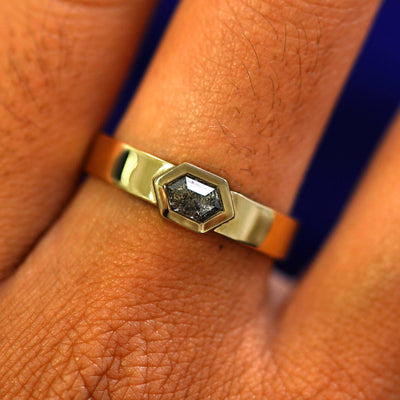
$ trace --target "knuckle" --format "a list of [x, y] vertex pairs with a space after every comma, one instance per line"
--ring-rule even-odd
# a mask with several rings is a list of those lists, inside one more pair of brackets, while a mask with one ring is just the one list
[[[321, 45], [322, 25], [318, 13], [307, 15], [300, 6], [293, 6], [282, 9], [281, 5], [270, 1], [229, 0], [219, 3], [211, 16], [205, 15], [205, 19], [210, 18], [210, 23], [205, 23], [202, 35], [206, 37], [206, 42], [218, 43], [218, 52], [213, 52], [201, 42], [198, 46], [199, 60], [194, 67], [195, 73], [191, 74], [191, 94], [199, 98], [195, 103], [197, 112], [192, 112], [198, 121], [199, 112], [205, 121], [213, 120], [212, 126], [199, 130], [205, 132], [211, 130], [225, 142], [227, 138], [235, 145], [243, 136], [240, 131], [251, 126], [252, 138], [247, 147], [240, 145], [232, 146], [231, 151], [239, 151], [248, 156], [257, 148], [255, 144], [262, 138], [270, 138], [274, 130], [281, 122], [278, 116], [300, 106], [319, 78], [321, 67]], [[211, 19], [217, 20], [218, 28], [207, 31], [206, 27], [213, 23]], [[208, 37], [211, 31], [214, 37]]]
[[[98, 399], [111, 398], [116, 399], [185, 397], [179, 393], [189, 389], [191, 379], [201, 373], [203, 382], [207, 381], [207, 375], [199, 371], [198, 366], [208, 362], [209, 355], [201, 351], [203, 343], [211, 338], [197, 332], [196, 324], [186, 315], [188, 311], [183, 300], [173, 294], [167, 295], [167, 289], [145, 286], [141, 289], [135, 289], [135, 295], [125, 293], [116, 295], [115, 288], [106, 289], [100, 294], [94, 294], [90, 302], [69, 305], [59, 304], [57, 308], [68, 308], [62, 318], [47, 315], [42, 318], [56, 321], [41, 328], [41, 338], [30, 338], [30, 344], [25, 347], [27, 352], [19, 361], [18, 371], [14, 370], [19, 377], [20, 387], [17, 389], [15, 379], [8, 379], [7, 386], [16, 398], [23, 399], [39, 398]], [[195, 399], [197, 387], [190, 387]], [[4, 383], [3, 376], [0, 381]]]
[[[221, 153], [229, 155], [222, 169], [232, 163], [241, 165], [241, 176], [226, 176], [239, 187], [242, 181], [258, 174], [261, 168], [260, 161], [271, 160], [271, 165], [280, 155], [292, 154], [308, 140], [309, 129], [301, 129], [313, 123], [304, 121], [304, 112], [315, 106], [317, 101], [316, 90], [322, 78], [334, 74], [338, 77], [330, 82], [340, 81], [339, 70], [345, 71], [344, 65], [352, 57], [338, 57], [338, 51], [344, 50], [349, 54], [349, 33], [354, 31], [354, 21], [364, 17], [369, 13], [361, 12], [361, 18], [356, 13], [359, 2], [351, 0], [333, 4], [330, 0], [222, 0], [214, 3], [206, 13], [197, 2], [193, 2], [195, 10], [202, 18], [203, 22], [196, 30], [197, 36], [206, 40], [193, 40], [191, 44], [194, 48], [189, 57], [183, 56], [184, 67], [190, 71], [189, 84], [185, 90], [182, 103], [178, 104], [174, 122], [178, 130], [184, 132], [175, 144], [182, 154], [196, 154], [196, 145], [213, 143], [207, 155], [198, 158], [211, 165]], [[321, 98], [321, 113], [313, 113], [314, 126], [321, 126], [324, 113], [328, 113], [331, 95]], [[328, 93], [336, 91], [335, 83], [329, 82]], [[293, 170], [288, 172], [294, 176], [298, 167], [293, 165]], [[271, 170], [271, 179], [277, 179], [275, 172]], [[342, 64], [335, 68], [334, 63], [338, 61]], [[291, 134], [294, 129], [298, 130], [297, 134]], [[194, 145], [192, 137], [197, 139]]]
[[[41, 321], [48, 321], [39, 328], [33, 322], [29, 330], [42, 332], [29, 340], [30, 350], [19, 359], [20, 367], [13, 377], [8, 375], [7, 390], [15, 384], [15, 375], [18, 374], [21, 388], [11, 393], [18, 399], [50, 399], [63, 398], [85, 400], [93, 399], [190, 398], [205, 398], [213, 393], [215, 399], [224, 398], [227, 392], [234, 398], [240, 398], [241, 392], [245, 393], [244, 378], [238, 375], [257, 353], [251, 350], [248, 360], [241, 351], [249, 351], [249, 343], [244, 343], [239, 326], [242, 322], [229, 325], [234, 333], [230, 335], [221, 313], [226, 306], [217, 307], [215, 301], [205, 300], [199, 305], [200, 292], [214, 290], [210, 287], [184, 287], [188, 284], [180, 279], [162, 277], [154, 278], [153, 264], [153, 280], [136, 272], [133, 285], [131, 278], [107, 275], [107, 282], [95, 283], [98, 277], [92, 276], [90, 281], [79, 281], [73, 294], [70, 289], [56, 290], [57, 296], [49, 310], [41, 311]], [[5, 378], [0, 375], [0, 395], [1, 387]], [[21, 346], [17, 341], [10, 346]]]

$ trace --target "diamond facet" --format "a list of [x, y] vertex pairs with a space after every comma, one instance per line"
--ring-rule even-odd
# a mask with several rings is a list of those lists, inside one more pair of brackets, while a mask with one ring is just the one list
[[203, 223], [223, 210], [222, 204], [219, 191], [217, 187], [197, 177], [187, 174], [186, 174], [165, 185], [167, 199], [170, 209], [183, 216], [199, 223]]

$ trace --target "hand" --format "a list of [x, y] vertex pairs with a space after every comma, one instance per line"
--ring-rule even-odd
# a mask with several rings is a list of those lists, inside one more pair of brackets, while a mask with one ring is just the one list
[[[0, 399], [353, 399], [400, 399], [400, 252], [399, 248], [400, 230], [400, 122], [395, 122], [341, 221], [304, 278], [295, 288], [271, 272], [268, 258], [213, 233], [201, 236], [161, 219], [154, 208], [98, 180], [89, 178], [72, 197], [87, 146], [109, 111], [128, 66], [153, 2], [148, 0], [65, 0], [41, 1], [18, 0], [0, 2], [0, 277]], [[190, 162], [227, 178], [233, 189], [283, 212], [288, 212], [337, 97], [378, 6], [376, 0], [217, 0], [184, 0], [134, 100], [118, 130], [116, 136], [138, 148], [175, 163]]]

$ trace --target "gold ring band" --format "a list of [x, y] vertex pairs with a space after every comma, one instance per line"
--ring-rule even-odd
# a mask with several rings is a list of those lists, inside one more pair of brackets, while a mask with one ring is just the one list
[[159, 207], [162, 216], [194, 231], [202, 233], [212, 230], [220, 234], [245, 244], [275, 259], [281, 259], [285, 257], [298, 226], [295, 220], [229, 189], [228, 182], [222, 178], [188, 163], [184, 163], [177, 166], [134, 148], [122, 142], [100, 133], [96, 138], [89, 154], [85, 170], [90, 174], [112, 184], [129, 193]]

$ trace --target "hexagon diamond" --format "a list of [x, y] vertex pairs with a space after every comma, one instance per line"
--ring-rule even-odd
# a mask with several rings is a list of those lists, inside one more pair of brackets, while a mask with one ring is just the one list
[[202, 223], [213, 217], [220, 212], [224, 210], [219, 191], [217, 187], [199, 178], [189, 174], [186, 174], [165, 185], [167, 200], [170, 208], [177, 213], [198, 223]]

